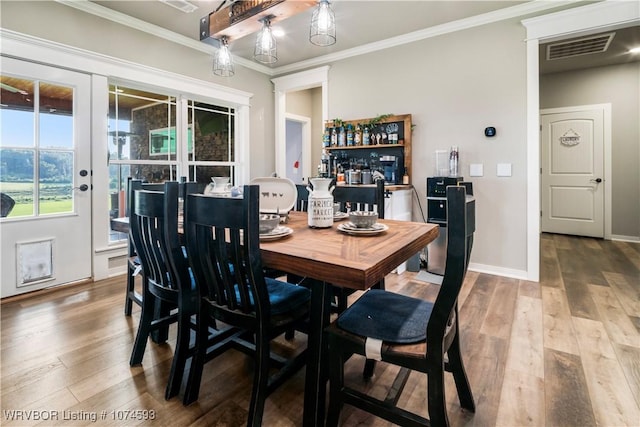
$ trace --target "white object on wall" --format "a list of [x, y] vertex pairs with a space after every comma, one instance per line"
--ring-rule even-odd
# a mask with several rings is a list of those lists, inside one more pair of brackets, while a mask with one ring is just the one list
[[511, 163], [498, 163], [496, 172], [498, 177], [511, 177], [512, 175], [512, 167]]

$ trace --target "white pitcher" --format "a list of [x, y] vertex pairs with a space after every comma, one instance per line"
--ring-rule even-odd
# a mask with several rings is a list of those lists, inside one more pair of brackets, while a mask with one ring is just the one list
[[333, 197], [332, 192], [335, 187], [330, 185], [332, 180], [328, 178], [312, 178], [310, 180], [313, 186], [313, 190], [307, 186], [309, 192], [308, 203], [308, 223], [309, 227], [320, 228], [325, 228], [333, 226]]

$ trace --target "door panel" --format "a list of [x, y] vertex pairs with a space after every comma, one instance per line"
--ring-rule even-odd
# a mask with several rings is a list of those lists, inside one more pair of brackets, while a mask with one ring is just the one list
[[84, 74], [2, 57], [2, 106], [1, 115], [2, 139], [0, 146], [2, 153], [2, 167], [0, 171], [0, 190], [14, 199], [16, 203], [12, 211], [0, 221], [2, 255], [1, 260], [2, 273], [1, 296], [5, 297], [34, 290], [83, 280], [92, 277], [91, 254], [90, 91], [90, 77]]
[[602, 180], [604, 173], [604, 113], [602, 109], [598, 109], [549, 114], [543, 114], [541, 119], [542, 127], [542, 163], [542, 215], [541, 226], [543, 232], [548, 232], [599, 237], [604, 237], [604, 187]]

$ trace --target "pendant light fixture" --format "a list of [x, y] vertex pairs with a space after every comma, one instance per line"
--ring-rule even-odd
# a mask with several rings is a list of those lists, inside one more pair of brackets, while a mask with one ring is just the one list
[[275, 38], [272, 33], [270, 17], [266, 17], [261, 20], [263, 26], [257, 37], [254, 52], [254, 59], [265, 64], [274, 64], [277, 60], [277, 50]]
[[328, 46], [333, 45], [336, 41], [336, 36], [335, 15], [328, 0], [319, 0], [319, 2], [313, 13], [310, 30], [310, 35], [309, 39], [312, 44], [319, 46]]
[[232, 77], [235, 73], [231, 55], [230, 54], [228, 46], [228, 40], [226, 36], [222, 36], [220, 40], [220, 46], [216, 55], [214, 58], [213, 73], [218, 76], [227, 77]]

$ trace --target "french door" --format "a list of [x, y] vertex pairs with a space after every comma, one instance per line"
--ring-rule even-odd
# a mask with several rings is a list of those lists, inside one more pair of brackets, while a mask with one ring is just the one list
[[90, 129], [91, 123], [90, 76], [68, 70], [1, 57], [1, 91], [2, 99], [0, 113], [1, 138], [0, 143], [0, 191], [12, 206], [0, 221], [2, 282], [0, 296], [5, 297], [34, 290], [89, 279], [92, 275], [91, 214], [91, 198]]

